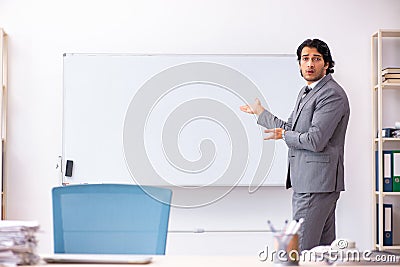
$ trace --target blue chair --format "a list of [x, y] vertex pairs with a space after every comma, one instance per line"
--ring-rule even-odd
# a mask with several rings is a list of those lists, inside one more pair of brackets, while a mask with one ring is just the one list
[[103, 254], [165, 254], [166, 242], [172, 192], [168, 189], [146, 186], [141, 187], [136, 185], [124, 184], [85, 184], [81, 185], [72, 185], [52, 188], [53, 208], [54, 253]]

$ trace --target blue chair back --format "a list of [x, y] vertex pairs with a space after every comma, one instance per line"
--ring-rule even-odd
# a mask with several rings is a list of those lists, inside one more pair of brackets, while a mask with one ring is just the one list
[[85, 184], [81, 185], [72, 185], [52, 188], [53, 208], [54, 253], [105, 254], [165, 254], [166, 243], [172, 191], [169, 189], [146, 186], [141, 186], [126, 184]]

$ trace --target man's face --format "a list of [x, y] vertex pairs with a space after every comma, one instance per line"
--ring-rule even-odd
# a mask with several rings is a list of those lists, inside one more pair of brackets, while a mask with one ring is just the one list
[[307, 82], [308, 85], [322, 78], [325, 74], [328, 67], [328, 63], [325, 63], [322, 56], [316, 48], [304, 47], [301, 52], [300, 67], [301, 72], [303, 77]]

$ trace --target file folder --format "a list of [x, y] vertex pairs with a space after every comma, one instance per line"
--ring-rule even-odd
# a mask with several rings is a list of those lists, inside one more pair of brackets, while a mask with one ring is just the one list
[[396, 192], [400, 192], [400, 176], [394, 176], [393, 179], [393, 191]]
[[[382, 151], [383, 153], [383, 192], [392, 192], [393, 190], [393, 182], [392, 165], [393, 151], [389, 150]], [[378, 192], [379, 188], [379, 182], [378, 155], [378, 151], [376, 151], [375, 155], [376, 183], [376, 189]], [[398, 151], [399, 153], [398, 152], [399, 160], [400, 160], [400, 151]], [[399, 163], [399, 168], [400, 166], [400, 162]]]
[[[383, 204], [383, 211], [384, 209], [383, 216], [383, 235], [384, 233], [383, 241], [383, 245], [386, 246], [392, 246], [393, 244], [393, 215], [393, 205], [391, 204]], [[376, 216], [377, 222], [377, 231], [376, 229], [377, 237], [377, 244], [379, 241], [379, 212], [379, 206], [377, 203], [377, 212]]]
[[393, 172], [393, 191], [396, 192], [400, 192], [400, 150], [394, 150], [393, 153], [393, 160], [392, 164]]
[[383, 192], [392, 192], [393, 190], [393, 182], [391, 177], [384, 177]]
[[384, 204], [384, 216], [383, 220], [384, 228], [384, 236], [383, 243], [385, 246], [389, 246], [393, 245], [393, 234], [392, 230], [393, 222], [393, 213], [392, 204]]
[[400, 150], [393, 150], [392, 152], [393, 156], [392, 157], [393, 159], [392, 164], [393, 172], [393, 176], [400, 176]]

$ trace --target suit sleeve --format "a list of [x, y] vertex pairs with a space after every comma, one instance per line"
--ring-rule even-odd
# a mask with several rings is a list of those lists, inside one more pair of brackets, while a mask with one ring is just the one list
[[282, 128], [286, 130], [286, 131], [291, 129], [293, 111], [289, 118], [287, 122], [280, 119], [267, 110], [264, 111], [264, 112], [259, 115], [257, 123], [262, 126], [269, 129], [276, 128]]
[[348, 111], [345, 98], [339, 94], [333, 92], [326, 95], [321, 98], [316, 105], [312, 117], [311, 124], [307, 132], [302, 133], [294, 131], [287, 131], [285, 134], [285, 140], [288, 147], [292, 148], [309, 150], [315, 152], [320, 152], [324, 150], [344, 115]]

